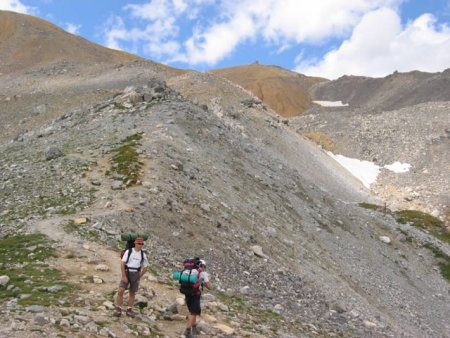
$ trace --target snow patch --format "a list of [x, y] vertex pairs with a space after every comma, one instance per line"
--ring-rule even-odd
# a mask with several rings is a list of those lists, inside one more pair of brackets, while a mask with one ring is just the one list
[[401, 163], [397, 161], [390, 165], [385, 165], [384, 168], [385, 168], [396, 173], [403, 173], [408, 172], [411, 167], [411, 165], [407, 163]]
[[314, 101], [312, 102], [322, 106], [327, 107], [340, 107], [349, 106], [349, 104], [343, 104], [342, 101]]
[[370, 185], [375, 182], [380, 171], [380, 167], [371, 162], [367, 161], [363, 161], [356, 159], [346, 157], [342, 155], [335, 155], [331, 152], [327, 152], [329, 156], [330, 156], [340, 164], [346, 169], [354, 176], [362, 182], [365, 187], [370, 188]]
[[401, 163], [397, 161], [392, 164], [381, 167], [369, 161], [360, 160], [346, 157], [342, 155], [336, 155], [330, 152], [326, 153], [335, 160], [355, 177], [362, 182], [365, 187], [370, 188], [371, 184], [375, 183], [381, 169], [383, 168], [387, 169], [396, 173], [403, 173], [408, 172], [411, 167], [411, 165], [407, 163]]

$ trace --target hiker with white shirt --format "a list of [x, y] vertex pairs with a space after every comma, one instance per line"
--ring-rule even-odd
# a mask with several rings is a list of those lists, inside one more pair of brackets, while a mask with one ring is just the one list
[[142, 276], [146, 273], [149, 264], [146, 255], [143, 251], [142, 248], [144, 244], [144, 238], [140, 237], [137, 237], [134, 242], [135, 246], [126, 250], [121, 259], [121, 280], [119, 286], [115, 311], [114, 314], [115, 317], [120, 317], [122, 312], [122, 307], [125, 289], [129, 289], [129, 293], [127, 305], [126, 315], [130, 317], [134, 317], [134, 313], [132, 309], [134, 302], [136, 293], [139, 287], [139, 283]]

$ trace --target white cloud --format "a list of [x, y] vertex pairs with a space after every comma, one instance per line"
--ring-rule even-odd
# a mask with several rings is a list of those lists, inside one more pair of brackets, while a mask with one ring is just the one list
[[323, 39], [331, 37], [342, 37], [348, 35], [364, 14], [369, 11], [386, 5], [397, 6], [402, 0], [324, 0], [315, 2], [292, 0], [261, 0], [257, 2], [250, 0], [228, 0], [222, 8], [222, 20], [201, 31], [197, 31], [186, 43], [186, 52], [180, 57], [174, 58], [194, 65], [202, 63], [213, 65], [230, 54], [242, 43], [250, 39], [262, 38], [266, 44], [271, 44], [278, 50], [282, 51], [293, 44], [312, 42], [318, 43]]
[[322, 76], [333, 79], [345, 74], [373, 76], [385, 76], [396, 70], [401, 71], [409, 71], [417, 69], [424, 71], [435, 72], [450, 67], [450, 28], [446, 25], [438, 25], [434, 16], [430, 14], [424, 14], [402, 28], [400, 16], [393, 9], [383, 8], [366, 14], [355, 28], [350, 38], [342, 43], [340, 47], [326, 54], [323, 59], [317, 62], [305, 60], [301, 61], [295, 70], [308, 75]]
[[[175, 39], [179, 32], [179, 27], [176, 22], [177, 18], [189, 7], [185, 0], [152, 0], [142, 5], [130, 4], [124, 6], [123, 9], [130, 14], [133, 22], [133, 27], [127, 27], [126, 22], [129, 17], [111, 16], [105, 26], [103, 34], [105, 43], [108, 47], [122, 50], [126, 49], [135, 53], [143, 52], [150, 55], [150, 57], [157, 58], [167, 57], [167, 55], [174, 55], [179, 53], [179, 44]], [[138, 18], [139, 23], [136, 22]]]
[[[447, 26], [437, 27], [432, 16], [421, 16], [403, 30], [396, 9], [404, 0], [323, 0], [314, 2], [293, 0], [149, 0], [142, 4], [126, 4], [123, 8], [125, 14], [121, 17], [112, 17], [104, 32], [105, 44], [109, 47], [139, 53], [162, 62], [183, 62], [193, 66], [204, 64], [213, 66], [236, 51], [241, 44], [251, 41], [270, 47], [272, 53], [280, 53], [307, 43], [322, 44], [332, 39], [346, 39], [339, 48], [328, 53], [324, 58], [313, 60], [299, 56], [297, 71], [333, 78], [345, 73], [372, 75], [384, 75], [396, 69], [401, 71], [417, 67], [423, 70], [441, 69], [448, 58]], [[415, 47], [411, 55], [410, 46]], [[431, 54], [430, 49], [438, 50]]]
[[164, 18], [169, 16], [169, 5], [168, 1], [164, 0], [153, 0], [143, 5], [130, 4], [124, 6], [124, 9], [131, 11], [131, 15], [138, 18], [149, 20], [154, 20]]
[[[147, 22], [144, 28], [134, 28], [135, 32], [139, 30], [144, 34], [139, 34], [147, 51], [155, 50], [155, 42], [166, 46], [160, 50], [159, 55], [166, 54], [166, 59], [172, 61], [181, 61], [193, 65], [205, 63], [213, 65], [233, 53], [240, 44], [250, 40], [263, 39], [262, 43], [270, 45], [281, 52], [292, 45], [307, 42], [318, 43], [329, 37], [347, 37], [365, 13], [383, 6], [396, 6], [405, 0], [323, 0], [315, 2], [292, 0], [151, 0], [143, 4], [128, 4], [123, 7], [132, 17]], [[129, 32], [134, 29], [122, 26], [121, 34], [117, 34], [117, 27], [110, 27], [111, 32], [105, 35], [109, 45], [118, 46], [121, 42], [126, 43], [125, 39], [131, 37], [125, 31]], [[180, 32], [187, 33], [180, 28], [187, 19], [193, 27], [188, 37], [181, 41]], [[168, 33], [159, 30], [157, 39], [152, 29], [156, 28], [158, 23], [168, 28]]]
[[79, 31], [80, 31], [81, 25], [78, 25], [70, 23], [65, 23], [65, 27], [64, 29], [68, 32], [75, 35], [78, 35]]
[[21, 13], [30, 14], [33, 12], [33, 8], [25, 5], [19, 0], [0, 0], [0, 10], [7, 10]]
[[213, 26], [208, 30], [204, 32], [197, 31], [185, 42], [186, 53], [179, 55], [172, 56], [172, 61], [183, 61], [190, 64], [206, 63], [212, 65], [230, 54], [243, 39], [254, 36], [257, 27], [252, 18], [244, 14], [233, 17], [231, 24], [218, 24]]
[[107, 27], [104, 32], [105, 45], [109, 48], [121, 50], [120, 44], [120, 40], [130, 40], [128, 31], [125, 29], [125, 25], [123, 19], [119, 17], [115, 16], [114, 17], [110, 17], [107, 23]]

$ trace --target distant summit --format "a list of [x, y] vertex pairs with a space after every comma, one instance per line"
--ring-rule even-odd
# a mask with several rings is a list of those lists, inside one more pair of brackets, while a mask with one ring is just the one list
[[88, 41], [80, 37], [70, 34], [54, 25], [44, 20], [31, 16], [8, 11], [0, 11], [0, 73], [4, 74], [37, 66], [41, 66], [59, 62], [82, 63], [116, 63], [137, 60], [141, 58], [124, 52], [106, 48]]
[[233, 82], [252, 92], [279, 114], [286, 117], [296, 116], [301, 114], [312, 106], [312, 100], [308, 90], [315, 84], [325, 81], [325, 79], [316, 77], [310, 77], [275, 66], [260, 65], [256, 62], [252, 64], [220, 69], [209, 71], [212, 73], [224, 77]]

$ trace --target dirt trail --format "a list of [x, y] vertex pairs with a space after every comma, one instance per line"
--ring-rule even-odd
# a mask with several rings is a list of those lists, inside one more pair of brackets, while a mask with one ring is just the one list
[[[33, 229], [47, 236], [58, 243], [57, 258], [50, 263], [53, 267], [63, 272], [68, 281], [80, 287], [80, 291], [77, 296], [88, 306], [83, 306], [83, 311], [87, 311], [97, 321], [109, 322], [108, 327], [119, 337], [129, 337], [129, 333], [125, 332], [123, 323], [132, 323], [136, 325], [142, 325], [143, 323], [139, 315], [134, 319], [123, 317], [119, 319], [112, 317], [112, 310], [108, 310], [105, 317], [105, 311], [97, 311], [97, 306], [89, 305], [89, 301], [93, 298], [100, 298], [114, 303], [114, 294], [117, 289], [120, 276], [120, 266], [118, 253], [97, 243], [82, 239], [64, 231], [63, 224], [74, 217], [56, 217], [37, 222]], [[149, 306], [160, 308], [165, 308], [175, 303], [177, 298], [181, 296], [177, 289], [158, 281], [157, 277], [149, 271], [141, 282], [140, 290], [155, 295], [149, 302]], [[180, 337], [185, 325], [184, 321], [162, 321], [157, 321], [157, 329], [167, 337]], [[108, 266], [110, 270], [104, 271], [95, 270], [99, 263]], [[98, 284], [92, 281], [94, 276], [100, 278], [103, 282]], [[188, 313], [180, 313], [184, 315]]]

